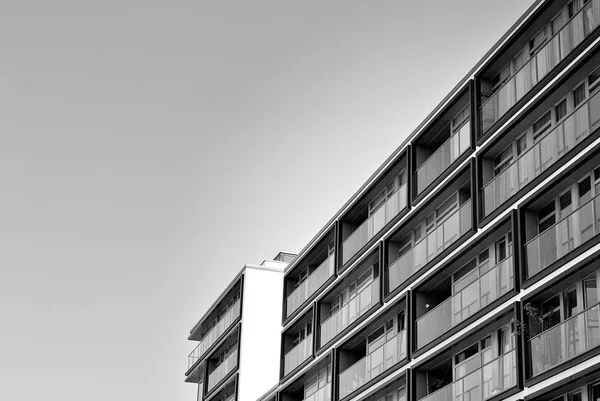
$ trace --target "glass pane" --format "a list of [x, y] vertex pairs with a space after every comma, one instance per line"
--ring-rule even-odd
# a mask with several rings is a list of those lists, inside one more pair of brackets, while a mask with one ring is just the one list
[[597, 286], [597, 282], [595, 277], [584, 280], [585, 303], [588, 308], [597, 304], [598, 302]]

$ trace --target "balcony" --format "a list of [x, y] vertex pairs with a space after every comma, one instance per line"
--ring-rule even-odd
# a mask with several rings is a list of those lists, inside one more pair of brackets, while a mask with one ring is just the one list
[[241, 303], [239, 298], [233, 305], [220, 319], [214, 327], [210, 329], [208, 333], [203, 337], [201, 341], [188, 356], [188, 369], [192, 367], [197, 360], [202, 357], [207, 350], [212, 346], [240, 315], [240, 309]]
[[574, 50], [598, 25], [600, 18], [598, 11], [600, 7], [600, 0], [593, 0], [588, 3], [576, 14], [514, 74], [495, 92], [487, 99], [481, 107], [482, 132], [486, 132], [538, 83], [542, 79]]
[[379, 302], [380, 297], [379, 284], [379, 278], [375, 278], [372, 282], [364, 287], [357, 293], [355, 297], [351, 299], [337, 311], [326, 319], [320, 326], [320, 346], [327, 344], [327, 343], [375, 305]]
[[385, 226], [405, 208], [407, 207], [407, 184], [402, 184], [379, 208], [353, 232], [345, 240], [342, 245], [342, 252], [343, 254], [342, 261], [344, 265]]
[[505, 170], [488, 182], [483, 188], [484, 208], [484, 215], [487, 216], [550, 167], [586, 138], [600, 125], [600, 92], [581, 105], [553, 129], [518, 158]]
[[209, 391], [222, 381], [224, 377], [225, 377], [237, 367], [238, 357], [238, 352], [236, 348], [234, 351], [230, 353], [224, 361], [217, 366], [208, 376], [208, 387], [207, 391]]
[[[497, 358], [446, 386], [419, 400], [422, 401], [479, 401], [489, 399], [517, 385], [516, 360], [517, 362], [515, 349]], [[473, 360], [465, 362], [472, 369], [478, 366], [480, 356], [478, 353]]]
[[388, 267], [389, 287], [389, 292], [397, 288], [411, 276], [422, 268], [429, 262], [455, 242], [472, 228], [472, 211], [471, 200], [468, 200], [455, 212], [447, 217], [437, 228], [419, 241], [406, 253], [399, 258]]
[[461, 128], [445, 142], [422, 164], [418, 168], [416, 173], [417, 179], [417, 193], [421, 193], [438, 177], [445, 171], [465, 152], [470, 148], [470, 123], [468, 119]]
[[378, 376], [402, 360], [406, 358], [406, 331], [404, 330], [397, 333], [397, 334], [371, 353], [363, 358], [347, 369], [340, 373], [339, 378], [339, 394], [340, 400], [364, 385], [372, 379]]
[[298, 367], [312, 355], [313, 343], [313, 335], [308, 335], [305, 339], [298, 344], [287, 353], [284, 356], [284, 376], [288, 374]]
[[530, 278], [583, 244], [598, 234], [600, 229], [600, 195], [592, 199], [529, 241], [525, 246], [527, 261], [527, 274]]
[[305, 281], [300, 284], [286, 299], [287, 316], [290, 316], [295, 311], [312, 295], [334, 274], [335, 264], [334, 254], [332, 253], [329, 257], [322, 262], [308, 277]]
[[202, 344], [198, 344], [194, 349], [188, 356], [188, 371], [195, 364], [202, 355], [201, 353], [200, 346]]
[[599, 320], [600, 310], [600, 306], [598, 304], [572, 317], [532, 338], [528, 342], [531, 355], [532, 372], [534, 376], [538, 375], [551, 369], [575, 357], [600, 345], [600, 324]]
[[513, 289], [513, 259], [511, 255], [480, 277], [421, 317], [416, 320], [417, 336], [417, 349], [429, 343], [505, 294]]

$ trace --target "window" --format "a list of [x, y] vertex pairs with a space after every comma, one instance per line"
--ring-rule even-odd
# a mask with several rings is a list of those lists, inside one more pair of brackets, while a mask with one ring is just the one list
[[398, 316], [398, 331], [406, 330], [405, 329], [405, 312], [401, 312]]
[[405, 181], [405, 171], [402, 171], [401, 173], [394, 177], [378, 195], [369, 204], [369, 217], [380, 208], [379, 207], [387, 201], [395, 192]]
[[367, 337], [367, 349], [369, 354], [373, 352], [376, 349], [380, 347], [383, 343], [384, 335], [386, 330], [385, 326], [381, 326]]
[[598, 304], [598, 288], [595, 273], [583, 281], [584, 298], [585, 308], [589, 308], [597, 304]]
[[452, 131], [454, 132], [461, 128], [464, 122], [468, 119], [470, 115], [469, 106], [467, 106], [461, 110], [452, 120]]
[[492, 92], [496, 91], [498, 89], [509, 79], [510, 75], [510, 63], [507, 64], [507, 65], [502, 68], [498, 74], [492, 78]]
[[571, 287], [564, 295], [564, 299], [565, 317], [567, 319], [577, 314], [578, 312], [577, 292], [575, 287]]
[[434, 213], [431, 213], [425, 220], [425, 230], [426, 234], [428, 234], [434, 229], [435, 225], [435, 218]]
[[304, 269], [299, 273], [299, 274], [294, 280], [294, 289], [298, 288], [301, 284], [303, 282], [307, 279], [308, 275], [308, 267]]
[[535, 52], [539, 49], [545, 44], [547, 39], [547, 34], [545, 26], [541, 31], [536, 34], [533, 39], [530, 40], [529, 45], [530, 56], [533, 56]]
[[570, 214], [572, 210], [572, 202], [571, 193], [570, 189], [566, 192], [559, 196], [559, 202], [560, 218], [563, 218]]
[[586, 85], [582, 84], [580, 86], [573, 90], [574, 107], [576, 107], [584, 101], [586, 97], [585, 90], [585, 86]]
[[498, 263], [504, 260], [508, 255], [508, 246], [507, 242], [505, 238], [502, 238], [502, 239], [496, 242], [496, 263]]
[[551, 124], [551, 113], [552, 112], [548, 111], [541, 117], [535, 122], [533, 124], [533, 134], [534, 142], [545, 132], [550, 128]]
[[580, 207], [591, 199], [591, 177], [588, 176], [578, 183], [578, 187], [579, 205]]
[[555, 108], [556, 122], [560, 121], [563, 118], [567, 115], [567, 101], [568, 100], [564, 99], [556, 105]]
[[564, 25], [565, 23], [562, 12], [561, 12], [552, 20], [551, 25], [551, 34], [557, 34]]
[[560, 323], [561, 319], [560, 312], [560, 300], [558, 295], [542, 303], [541, 307], [542, 319], [542, 326], [540, 332], [548, 329]]
[[521, 137], [517, 139], [516, 143], [517, 147], [517, 156], [519, 156], [524, 153], [527, 148], [527, 140], [526, 135], [522, 135]]
[[454, 275], [453, 294], [458, 293], [474, 281], [479, 275], [477, 266], [476, 259], [473, 259], [464, 266], [457, 271]]
[[298, 331], [293, 334], [292, 339], [292, 346], [294, 347], [304, 340], [306, 338], [312, 333], [312, 322], [308, 322], [307, 324], [302, 326]]
[[387, 188], [384, 188], [375, 198], [373, 201], [369, 203], [369, 216], [373, 214], [386, 200], [387, 196]]
[[600, 194], [600, 167], [599, 167], [594, 170], [594, 185], [595, 193], [596, 195]]
[[399, 244], [398, 257], [402, 256], [410, 250], [412, 246], [411, 241], [410, 234], [409, 234], [402, 239]]
[[499, 155], [494, 158], [494, 176], [499, 175], [502, 171], [506, 170], [512, 161], [512, 145], [510, 145], [502, 151]]
[[513, 58], [514, 71], [515, 73], [519, 71], [524, 64], [525, 62], [525, 58], [524, 53], [525, 52], [521, 51]]
[[572, 18], [575, 14], [577, 12], [577, 8], [575, 4], [575, 1], [573, 1], [568, 4], [568, 14], [569, 18]]
[[538, 215], [538, 233], [542, 233], [544, 231], [548, 228], [554, 225], [556, 221], [555, 212], [555, 202], [556, 201], [552, 200], [545, 206], [539, 210]]
[[457, 204], [457, 199], [456, 195], [452, 195], [451, 197], [444, 202], [441, 206], [436, 209], [436, 218], [438, 225], [443, 219], [443, 218], [449, 214], [456, 208]]
[[592, 72], [588, 77], [588, 84], [589, 92], [592, 93], [597, 87], [600, 82], [600, 68]]

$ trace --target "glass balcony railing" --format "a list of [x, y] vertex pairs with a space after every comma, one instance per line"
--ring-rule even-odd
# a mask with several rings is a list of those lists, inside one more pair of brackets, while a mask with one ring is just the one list
[[238, 299], [228, 311], [224, 314], [213, 328], [203, 337], [201, 341], [188, 356], [188, 369], [192, 367], [197, 360], [203, 356], [210, 346], [214, 344], [240, 315], [240, 300]]
[[314, 392], [307, 396], [305, 398], [303, 401], [330, 401], [331, 399], [331, 384], [330, 382], [325, 384], [325, 386], [320, 388]]
[[481, 108], [482, 129], [484, 133], [522, 98], [542, 79], [575, 49], [598, 25], [600, 21], [600, 0], [591, 0], [576, 14], [553, 36], [513, 75], [496, 91], [485, 101]]
[[600, 310], [600, 306], [598, 304], [574, 316], [530, 339], [528, 342], [531, 353], [531, 359], [532, 371], [534, 376], [544, 372], [600, 345], [600, 324], [599, 320]]
[[553, 129], [547, 133], [529, 149], [521, 155], [507, 168], [485, 185], [483, 189], [484, 205], [484, 214], [487, 216], [535, 178], [545, 171], [600, 126], [600, 93], [597, 93], [574, 111]]
[[390, 339], [375, 350], [339, 374], [339, 398], [342, 399], [364, 385], [372, 379], [378, 376], [402, 360], [406, 358], [406, 335], [405, 331], [400, 331], [394, 337]]
[[324, 261], [308, 276], [306, 280], [301, 283], [286, 299], [286, 316], [290, 316], [295, 311], [329, 279], [333, 275], [335, 266], [334, 259], [334, 255], [333, 253]]
[[360, 290], [355, 297], [351, 299], [337, 311], [327, 318], [320, 326], [320, 345], [322, 346], [327, 343], [343, 330], [368, 311], [374, 305], [379, 302], [379, 278], [375, 278], [371, 283]]
[[218, 366], [208, 375], [208, 392], [212, 389], [226, 376], [237, 367], [238, 357], [238, 353], [237, 348]]
[[287, 375], [309, 358], [312, 354], [313, 343], [312, 339], [312, 335], [310, 335], [307, 337], [288, 352], [284, 356], [284, 375]]
[[527, 261], [527, 276], [531, 277], [547, 267], [583, 244], [598, 234], [600, 229], [600, 194], [577, 209], [550, 227], [528, 242], [525, 246]]
[[472, 228], [472, 215], [471, 200], [468, 200], [455, 212], [449, 216], [433, 231], [418, 242], [406, 253], [401, 256], [389, 266], [388, 270], [389, 286], [388, 291], [390, 292], [398, 287], [410, 277], [452, 244], [459, 238]]
[[451, 164], [459, 158], [463, 153], [469, 149], [470, 145], [470, 123], [468, 119], [467, 122], [434, 152], [422, 165], [418, 167], [416, 174], [417, 178], [417, 191], [419, 194], [424, 190], [438, 177], [449, 168]]
[[383, 204], [347, 238], [345, 240], [342, 245], [343, 261], [344, 265], [387, 224], [407, 206], [407, 184], [402, 184], [399, 189], [390, 196], [384, 204]]
[[420, 401], [482, 401], [493, 397], [517, 385], [516, 360], [516, 350], [511, 351], [502, 355], [489, 363], [446, 386], [425, 397], [420, 399]]
[[446, 332], [503, 295], [513, 289], [513, 257], [509, 257], [475, 280], [460, 291], [441, 303], [421, 317], [416, 321], [417, 335], [417, 347], [420, 348], [434, 340]]

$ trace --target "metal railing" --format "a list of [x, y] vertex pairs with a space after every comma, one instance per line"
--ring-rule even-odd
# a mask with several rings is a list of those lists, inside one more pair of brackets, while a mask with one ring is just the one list
[[393, 337], [384, 343], [378, 348], [339, 374], [339, 398], [341, 399], [353, 392], [374, 378], [378, 376], [402, 360], [406, 358], [407, 347], [406, 346], [406, 333], [404, 330], [399, 332]]
[[289, 316], [296, 310], [312, 295], [333, 275], [335, 266], [334, 261], [334, 253], [332, 253], [308, 276], [306, 280], [299, 285], [292, 293], [290, 293], [286, 299], [286, 316]]
[[417, 347], [421, 348], [486, 306], [508, 292], [513, 289], [513, 259], [512, 255], [499, 263], [487, 272], [470, 283], [460, 291], [441, 303], [416, 320], [417, 337]]
[[568, 55], [600, 24], [600, 0], [593, 0], [588, 3], [576, 14], [555, 34], [514, 74], [496, 91], [487, 99], [481, 107], [482, 133], [486, 131], [507, 112]]
[[421, 399], [418, 401], [464, 401], [483, 400], [491, 398], [517, 385], [516, 362], [516, 352], [514, 349], [509, 352], [500, 356], [482, 367], [464, 376], [448, 385]]
[[240, 309], [241, 303], [239, 298], [230, 309], [226, 312], [212, 329], [203, 337], [201, 341], [188, 356], [188, 369], [194, 365], [199, 358], [201, 358], [211, 345], [213, 345], [240, 315]]
[[531, 277], [552, 264], [598, 234], [600, 227], [600, 194], [590, 200], [550, 227], [526, 243], [525, 250], [527, 261], [527, 276]]
[[424, 163], [418, 167], [416, 172], [417, 182], [417, 193], [421, 193], [424, 190], [469, 148], [470, 144], [470, 120], [467, 120], [464, 125], [439, 147]]
[[288, 374], [309, 358], [312, 355], [313, 341], [312, 342], [313, 337], [311, 333], [302, 341], [284, 355], [284, 375]]
[[600, 345], [600, 324], [599, 319], [600, 309], [600, 305], [596, 304], [590, 308], [531, 338], [528, 342], [531, 353], [531, 361], [532, 371], [534, 376], [544, 372], [577, 356], [587, 351]]
[[403, 184], [366, 220], [354, 231], [344, 241], [342, 245], [342, 263], [345, 264], [387, 224], [407, 206], [407, 185]]
[[208, 375], [208, 392], [223, 379], [223, 378], [237, 367], [238, 357], [238, 353], [237, 348], [218, 366]]
[[581, 105], [555, 127], [547, 133], [529, 149], [512, 162], [507, 169], [503, 171], [483, 186], [484, 214], [487, 216], [535, 178], [539, 176], [591, 133], [600, 126], [600, 94], [595, 94], [587, 101]]
[[406, 253], [401, 256], [388, 267], [388, 292], [392, 291], [400, 285], [463, 235], [472, 228], [472, 213], [471, 200], [467, 200], [459, 209], [449, 216], [433, 231], [418, 242]]
[[379, 278], [375, 278], [371, 283], [360, 290], [355, 297], [351, 299], [337, 311], [327, 318], [320, 326], [320, 345], [323, 346], [366, 312], [379, 301]]

